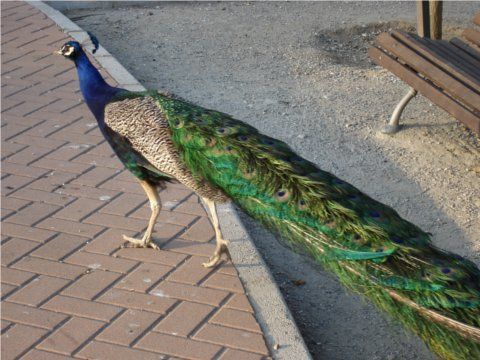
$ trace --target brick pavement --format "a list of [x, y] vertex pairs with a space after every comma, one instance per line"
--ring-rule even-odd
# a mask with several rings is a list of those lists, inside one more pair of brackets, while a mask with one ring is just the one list
[[[81, 98], [73, 64], [51, 54], [67, 40], [67, 36], [48, 18], [35, 8], [24, 2], [2, 2], [2, 144], [2, 252], [1, 256], [2, 332], [2, 359], [61, 359], [68, 358], [93, 359], [261, 359], [268, 355], [263, 335], [235, 268], [229, 263], [214, 269], [205, 269], [201, 265], [213, 251], [213, 229], [197, 196], [181, 185], [170, 185], [160, 193], [164, 207], [156, 227], [155, 239], [162, 247], [161, 251], [146, 249], [120, 249], [123, 234], [138, 235], [146, 228], [149, 210], [145, 194], [132, 176], [125, 171], [102, 137]], [[115, 82], [102, 70], [110, 83]]]

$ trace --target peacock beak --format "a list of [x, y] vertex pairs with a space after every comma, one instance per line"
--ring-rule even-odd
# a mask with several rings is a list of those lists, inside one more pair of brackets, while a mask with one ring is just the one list
[[60, 50], [55, 50], [57, 51], [53, 51], [53, 54], [59, 55], [63, 55], [62, 51]]

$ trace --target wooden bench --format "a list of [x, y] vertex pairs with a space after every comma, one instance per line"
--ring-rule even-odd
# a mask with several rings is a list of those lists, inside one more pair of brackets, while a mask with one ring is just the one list
[[[418, 92], [442, 108], [473, 131], [480, 134], [480, 32], [472, 28], [464, 31], [462, 36], [472, 43], [471, 45], [458, 38], [454, 38], [449, 41], [435, 39], [401, 31], [395, 31], [391, 33], [383, 33], [378, 36], [375, 46], [371, 47], [368, 53], [374, 62], [392, 72], [411, 87], [409, 91], [396, 107], [388, 124], [381, 131], [385, 133], [395, 133], [399, 128], [399, 121], [402, 111], [408, 103]], [[475, 24], [480, 26], [480, 12], [474, 18]]]

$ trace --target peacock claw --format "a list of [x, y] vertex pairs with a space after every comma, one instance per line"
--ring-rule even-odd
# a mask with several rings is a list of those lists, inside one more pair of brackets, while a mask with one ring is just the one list
[[217, 244], [214, 254], [209, 258], [208, 262], [203, 263], [202, 265], [207, 268], [216, 267], [214, 266], [218, 265], [221, 261], [222, 254], [226, 254], [227, 260], [232, 260], [229, 250], [227, 246], [228, 245], [228, 241], [221, 239]]
[[155, 243], [153, 242], [151, 237], [139, 239], [123, 235], [123, 239], [127, 241], [128, 241], [128, 243], [122, 245], [122, 248], [151, 248], [155, 250], [160, 250], [159, 246]]

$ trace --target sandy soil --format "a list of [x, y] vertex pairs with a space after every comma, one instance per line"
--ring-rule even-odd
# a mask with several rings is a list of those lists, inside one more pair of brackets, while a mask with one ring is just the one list
[[[340, 3], [278, 3], [153, 3], [147, 8], [71, 11], [67, 14], [84, 28], [96, 34], [102, 44], [126, 66], [146, 87], [168, 90], [201, 105], [229, 113], [256, 126], [263, 132], [288, 142], [298, 153], [358, 187], [371, 196], [395, 208], [402, 216], [434, 234], [433, 240], [438, 246], [458, 253], [480, 264], [480, 153], [479, 140], [447, 114], [420, 96], [413, 100], [404, 114], [404, 130], [393, 137], [378, 134], [377, 130], [389, 117], [392, 109], [408, 88], [388, 72], [372, 64], [366, 57], [367, 46], [379, 31], [395, 27], [410, 28], [415, 21], [415, 4], [402, 2]], [[430, 359], [435, 358], [416, 337], [410, 335], [360, 298], [345, 291], [336, 280], [306, 258], [279, 246], [273, 236], [243, 217], [247, 227], [275, 276], [315, 359]], [[480, 10], [480, 3], [446, 2], [445, 19], [448, 36], [468, 25], [475, 12]], [[298, 279], [307, 281], [303, 286], [294, 285]]]

